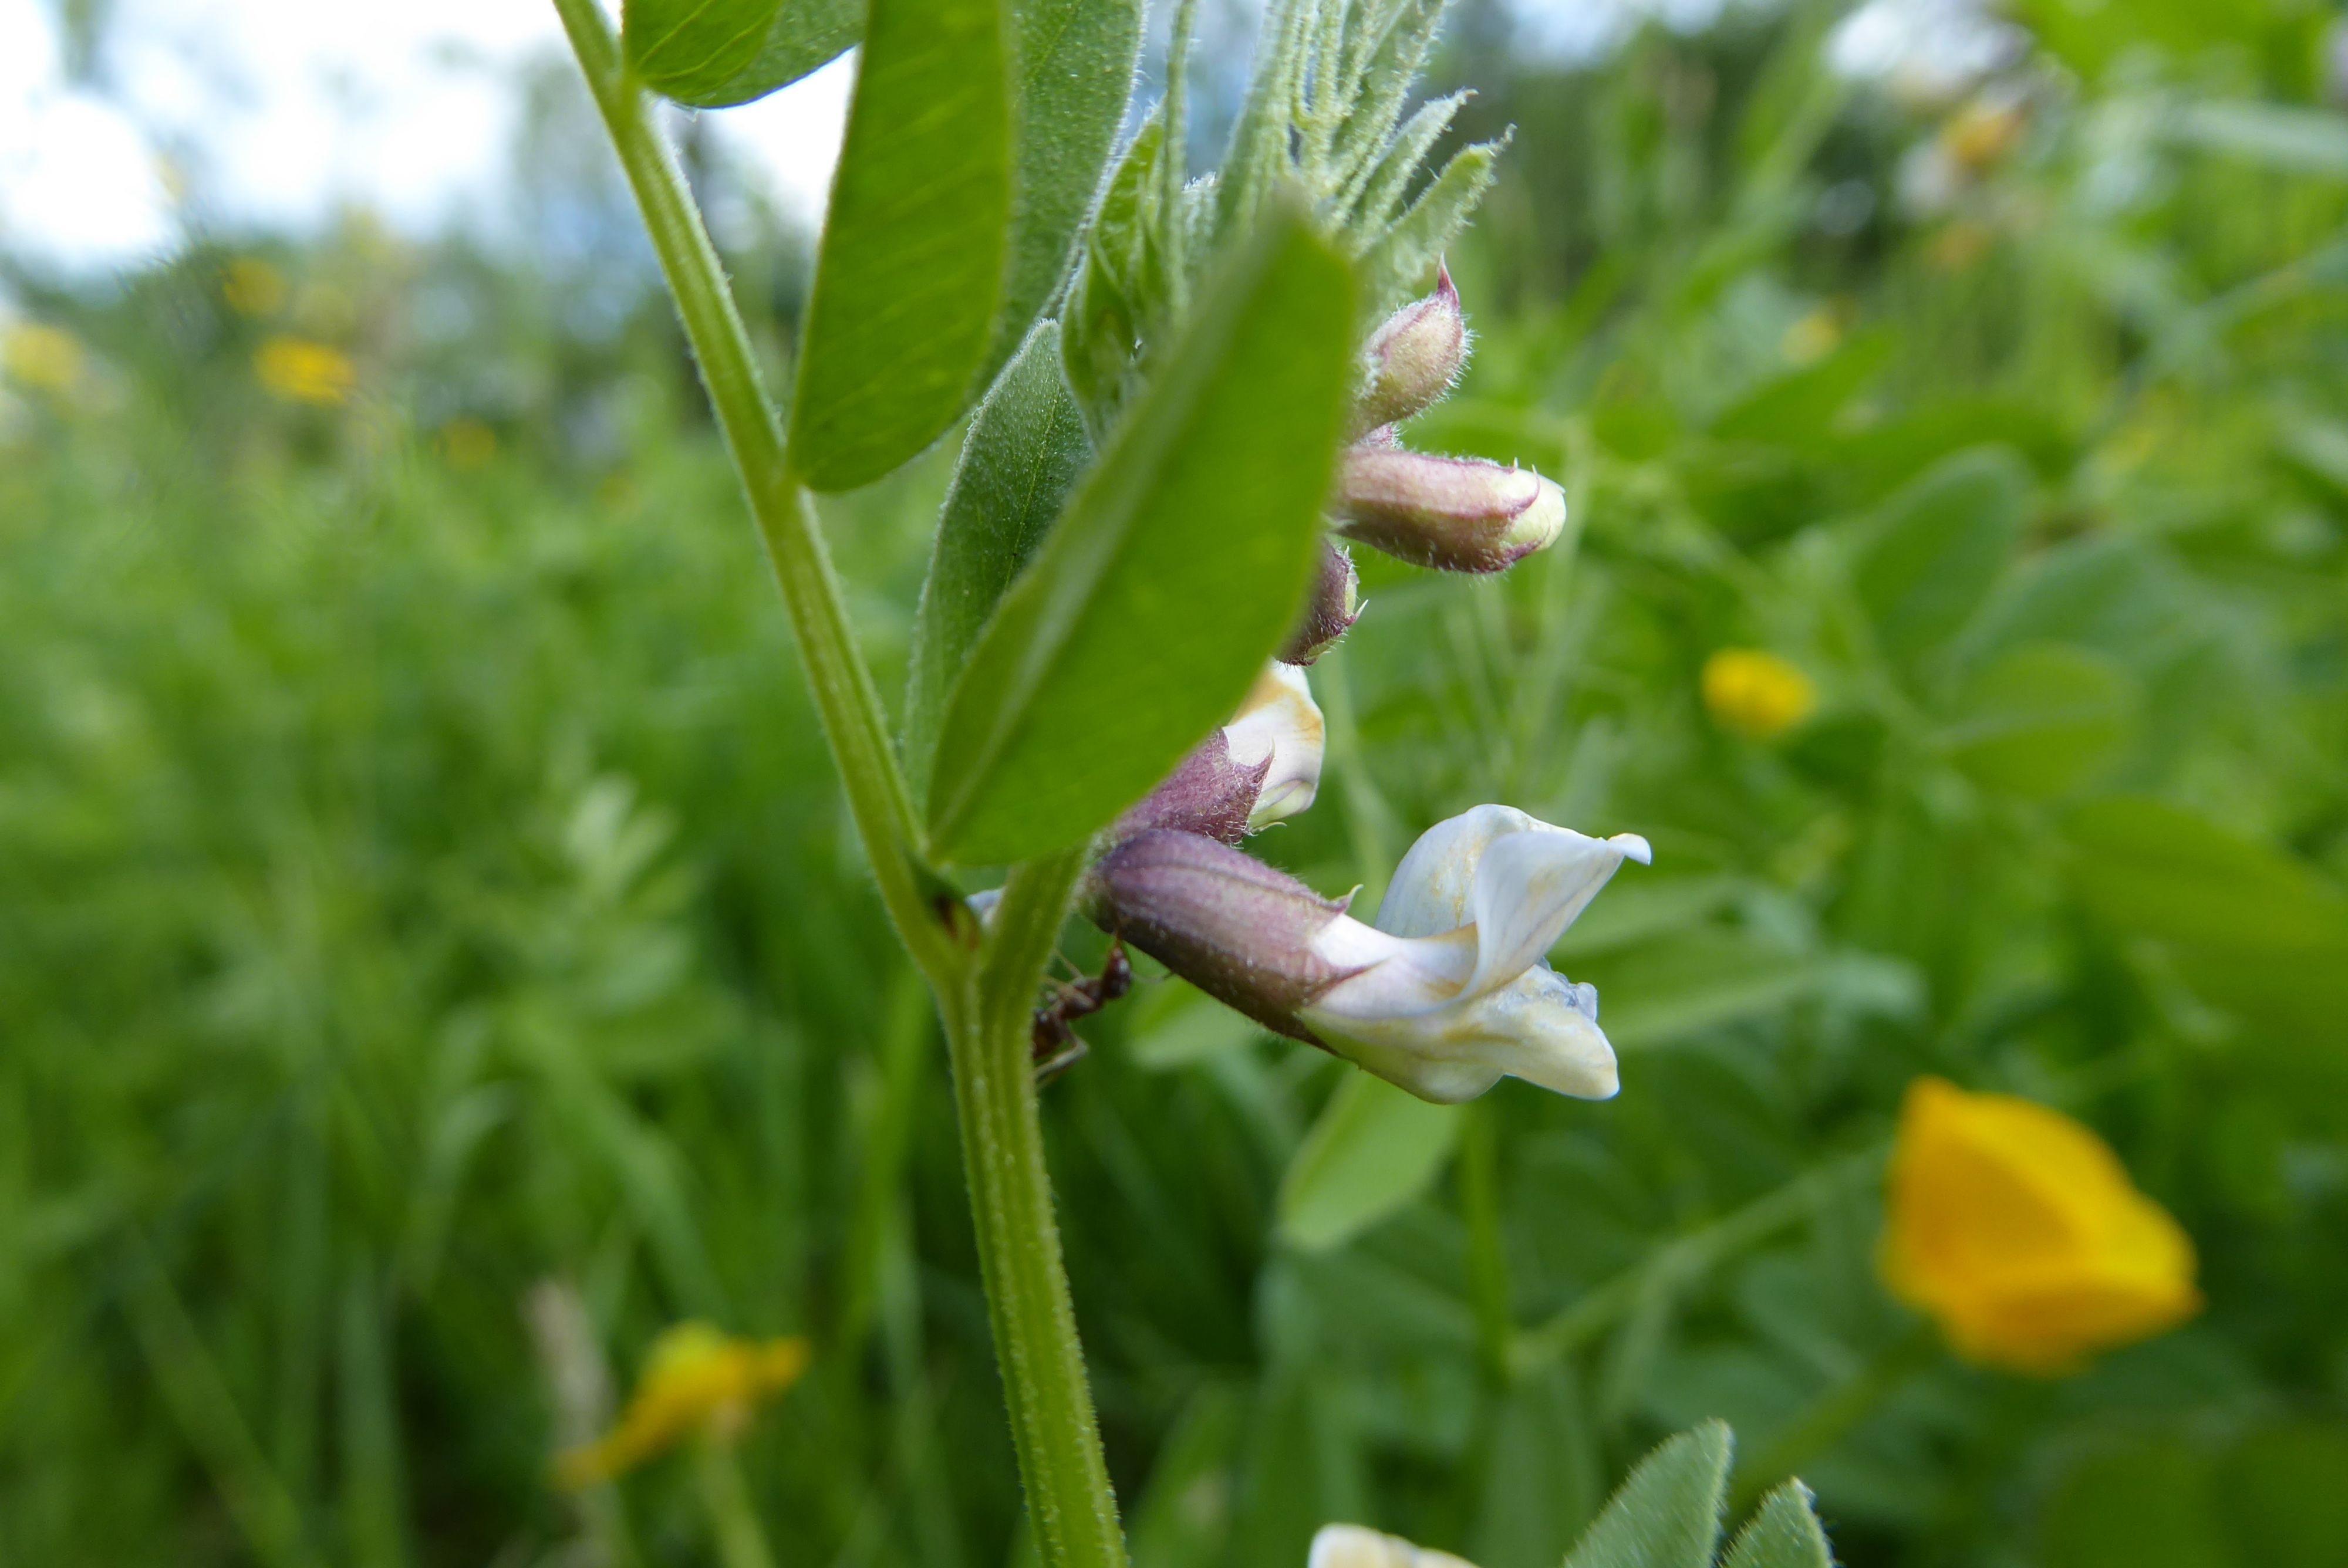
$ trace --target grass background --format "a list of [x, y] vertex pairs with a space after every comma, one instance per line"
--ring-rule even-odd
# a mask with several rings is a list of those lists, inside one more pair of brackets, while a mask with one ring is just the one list
[[[1601, 1106], [1504, 1083], [1429, 1184], [1342, 1247], [1311, 1252], [1279, 1233], [1280, 1184], [1341, 1070], [1143, 986], [1045, 1101], [1078, 1309], [1139, 1568], [1297, 1564], [1317, 1523], [1362, 1519], [1502, 1568], [1548, 1568], [1631, 1460], [1666, 1430], [1724, 1414], [1756, 1453], [1875, 1380], [1889, 1389], [1802, 1466], [1850, 1563], [2335, 1564], [2348, 1538], [2348, 128], [2330, 101], [2331, 13], [2280, 1], [2076, 9], [2043, 0], [2027, 46], [1979, 93], [1936, 99], [1829, 69], [1830, 11], [1743, 7], [1693, 33], [1650, 26], [1589, 67], [1528, 65], [1483, 11], [1460, 17], [1439, 76], [1479, 87], [1473, 131], [1519, 128], [1487, 217], [1453, 264], [1480, 338], [1464, 391], [1413, 431], [1417, 446], [1528, 461], [1565, 482], [1577, 525], [1560, 547], [1488, 584], [1364, 560], [1368, 615], [1317, 681], [1334, 741], [1322, 804], [1257, 847], [1330, 892], [1379, 878], [1425, 825], [1486, 799], [1654, 844], [1557, 954], [1602, 991], [1625, 1090]], [[713, 1550], [685, 1461], [661, 1461], [584, 1506], [549, 1488], [547, 1460], [676, 1318], [815, 1338], [815, 1370], [745, 1438], [752, 1496], [785, 1563], [982, 1568], [1025, 1552], [964, 1210], [942, 1051], [857, 858], [752, 534], [584, 104], [553, 72], [517, 159], [524, 202], [559, 244], [526, 262], [347, 224], [311, 246], [199, 247], [166, 268], [77, 294], [15, 277], [19, 302], [87, 346], [70, 384], [0, 391], [0, 1549], [8, 1563], [699, 1563]], [[2197, 1239], [2209, 1307], [2193, 1325], [2054, 1383], [1930, 1362], [1891, 1378], [1913, 1330], [1874, 1280], [1878, 1150], [1904, 1083], [1923, 1071], [2051, 1101], [2094, 1123]], [[825, 514], [870, 652], [892, 693], [948, 449]], [[1722, 733], [1696, 695], [1702, 661], [1725, 645], [1773, 648], [1819, 682], [1818, 716], [1771, 744]], [[780, 384], [804, 278], [801, 241], [766, 221], [729, 256]], [[254, 351], [286, 332], [347, 352], [359, 390], [340, 407], [286, 404], [255, 382]], [[289, 284], [273, 311], [241, 313], [221, 284], [257, 255]]]

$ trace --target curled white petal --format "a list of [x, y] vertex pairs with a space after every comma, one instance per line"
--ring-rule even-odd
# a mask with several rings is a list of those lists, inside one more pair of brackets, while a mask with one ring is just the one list
[[1418, 1547], [1406, 1540], [1354, 1524], [1330, 1524], [1317, 1532], [1310, 1548], [1307, 1568], [1474, 1568], [1464, 1560], [1446, 1553]]
[[1274, 661], [1269, 664], [1224, 732], [1231, 761], [1241, 768], [1270, 764], [1248, 822], [1256, 830], [1305, 810], [1315, 799], [1326, 741], [1323, 716], [1312, 696], [1303, 668]]
[[1364, 1067], [1426, 1099], [1449, 1102], [1480, 1094], [1506, 1073], [1578, 1098], [1607, 1098], [1619, 1088], [1614, 1056], [1598, 1023], [1595, 988], [1572, 983], [1547, 967], [1545, 953], [1625, 859], [1649, 860], [1648, 845], [1633, 835], [1601, 841], [1543, 823], [1510, 807], [1486, 805], [1436, 825], [1405, 856], [1373, 928], [1344, 917], [1331, 922], [1313, 942], [1315, 954], [1348, 975], [1300, 1011], [1315, 1033]]

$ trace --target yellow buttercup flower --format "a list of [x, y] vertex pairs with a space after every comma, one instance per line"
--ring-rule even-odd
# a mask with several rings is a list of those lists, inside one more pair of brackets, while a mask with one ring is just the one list
[[1704, 702], [1715, 722], [1723, 728], [1756, 740], [1771, 740], [1799, 725], [1815, 712], [1818, 701], [1817, 686], [1802, 670], [1776, 655], [1756, 649], [1724, 648], [1711, 654], [1703, 668], [1700, 683]]
[[1982, 1364], [2045, 1376], [2075, 1371], [2091, 1354], [2158, 1335], [2191, 1317], [2200, 1308], [2191, 1241], [2167, 1212], [2135, 1188], [2116, 1155], [2091, 1130], [2055, 1111], [2012, 1095], [1971, 1092], [1928, 1076], [1910, 1084], [1903, 1107], [1889, 1173], [1882, 1273], [1893, 1293], [1933, 1317], [1959, 1354]]
[[596, 1441], [564, 1452], [557, 1460], [557, 1478], [567, 1487], [577, 1488], [609, 1480], [702, 1431], [726, 1438], [739, 1431], [757, 1406], [786, 1391], [803, 1371], [808, 1357], [806, 1342], [796, 1338], [755, 1341], [731, 1337], [705, 1322], [689, 1321], [666, 1329], [653, 1345], [634, 1394], [615, 1427]]
[[0, 363], [10, 378], [26, 385], [57, 394], [71, 393], [81, 382], [88, 367], [88, 354], [78, 337], [64, 328], [36, 323], [11, 325], [0, 331]]
[[255, 374], [267, 390], [283, 399], [324, 406], [345, 404], [355, 385], [356, 369], [348, 356], [331, 346], [309, 340], [277, 334], [265, 340], [255, 352]]

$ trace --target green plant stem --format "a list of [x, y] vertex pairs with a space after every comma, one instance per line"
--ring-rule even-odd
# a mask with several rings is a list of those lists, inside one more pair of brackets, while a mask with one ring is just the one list
[[1467, 1234], [1468, 1285], [1477, 1323], [1479, 1359], [1488, 1387], [1505, 1389], [1514, 1377], [1511, 1353], [1515, 1333], [1499, 1203], [1497, 1143], [1489, 1102], [1481, 1100], [1466, 1105], [1458, 1168], [1459, 1195]]
[[1035, 982], [1061, 927], [1085, 856], [1079, 851], [1045, 857], [1014, 869], [996, 911], [984, 967], [946, 1006], [964, 1163], [992, 1324], [1031, 1521], [1045, 1568], [1122, 1568], [1126, 1559], [1068, 1292], [1041, 1134], [1028, 1020]]
[[917, 858], [911, 799], [890, 743], [878, 692], [859, 651], [808, 491], [794, 477], [779, 421], [759, 379], [746, 333], [686, 187], [595, 0], [554, 0], [645, 220], [783, 593], [819, 714], [885, 904], [938, 1000], [953, 1057], [966, 1173], [1001, 1372], [1030, 1510], [1046, 1568], [1123, 1568], [1125, 1555], [1076, 1329], [1044, 1155], [1025, 1022], [1037, 981], [1064, 917], [1084, 856], [1074, 851], [1014, 868], [995, 919], [995, 936], [978, 952], [957, 896]]
[[929, 892], [938, 885], [913, 855], [917, 840], [908, 791], [895, 759], [877, 689], [855, 642], [846, 606], [808, 493], [793, 474], [779, 422], [760, 379], [747, 335], [675, 157], [651, 120], [649, 99], [626, 67], [617, 42], [594, 0], [553, 0], [641, 210], [779, 585], [819, 713], [884, 902], [907, 946], [934, 985], [963, 961], [945, 923], [930, 906]]
[[775, 1568], [773, 1556], [750, 1500], [732, 1440], [706, 1432], [695, 1443], [695, 1463], [701, 1497], [723, 1568]]

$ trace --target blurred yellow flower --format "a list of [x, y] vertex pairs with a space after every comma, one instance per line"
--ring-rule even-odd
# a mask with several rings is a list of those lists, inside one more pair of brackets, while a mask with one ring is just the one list
[[1928, 1076], [1911, 1084], [1903, 1105], [1888, 1177], [1888, 1224], [1880, 1263], [1892, 1293], [1934, 1317], [1959, 1354], [1982, 1364], [2041, 1375], [2069, 1373], [2096, 1352], [2159, 1335], [2199, 1309], [2192, 1243], [2167, 1212], [2136, 1189], [2116, 1156], [2091, 1130], [2055, 1111], [2017, 1097], [1969, 1091]]
[[1959, 166], [1976, 174], [2004, 157], [2018, 144], [2028, 124], [2024, 107], [2017, 101], [1994, 102], [1978, 98], [1961, 108], [1944, 122], [1938, 135], [1941, 145]]
[[1821, 305], [1791, 323], [1780, 337], [1780, 353], [1790, 364], [1805, 366], [1828, 357], [1841, 343], [1845, 331], [1838, 313], [1833, 307]]
[[1949, 272], [1966, 271], [1987, 253], [1994, 238], [1993, 232], [1982, 224], [1962, 220], [1947, 223], [1936, 232], [1927, 247], [1927, 261], [1936, 268]]
[[271, 315], [282, 308], [287, 294], [286, 280], [279, 270], [266, 261], [252, 257], [241, 257], [229, 263], [222, 282], [222, 295], [232, 309], [247, 316]]
[[77, 336], [61, 327], [27, 322], [0, 329], [0, 364], [11, 378], [23, 384], [51, 393], [69, 393], [80, 384], [88, 367], [88, 354]]
[[438, 446], [442, 455], [451, 466], [461, 471], [469, 471], [484, 466], [494, 458], [499, 445], [495, 431], [482, 421], [469, 417], [459, 417], [449, 422], [440, 429]]
[[1774, 654], [1756, 649], [1726, 648], [1716, 651], [1707, 660], [1700, 675], [1703, 702], [1717, 725], [1754, 740], [1771, 740], [1799, 725], [1815, 712], [1818, 701], [1816, 684], [1801, 669]]
[[266, 339], [255, 352], [255, 374], [268, 391], [283, 399], [324, 406], [345, 404], [355, 385], [356, 369], [347, 355], [325, 343], [278, 334]]
[[558, 1480], [573, 1489], [606, 1481], [669, 1449], [685, 1437], [705, 1431], [729, 1438], [745, 1424], [757, 1405], [783, 1392], [800, 1376], [808, 1357], [805, 1341], [795, 1338], [753, 1341], [731, 1337], [706, 1322], [690, 1321], [671, 1327], [654, 1343], [632, 1400], [613, 1429], [596, 1441], [564, 1452], [557, 1460]]

